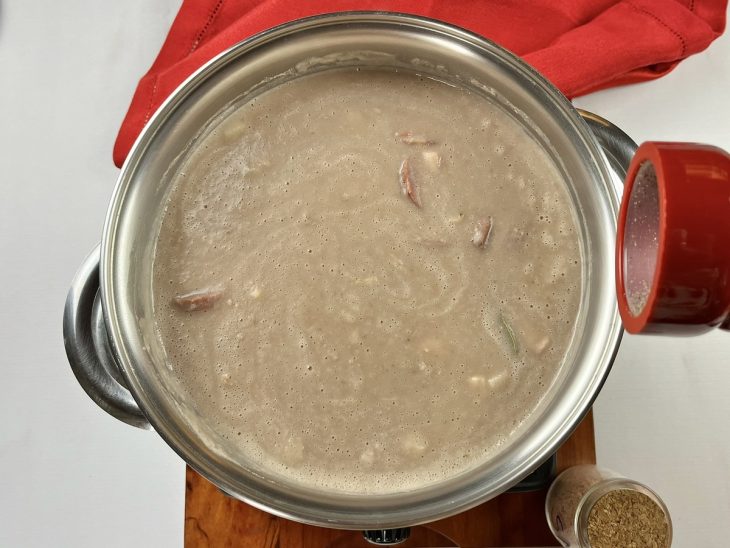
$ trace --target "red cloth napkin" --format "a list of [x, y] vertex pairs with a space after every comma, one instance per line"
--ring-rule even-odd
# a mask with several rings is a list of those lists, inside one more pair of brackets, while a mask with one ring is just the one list
[[255, 33], [294, 19], [317, 14], [349, 10], [373, 10], [409, 13], [436, 18], [467, 29], [491, 39], [522, 57], [550, 80], [570, 98], [607, 87], [657, 78], [669, 72], [683, 59], [706, 48], [724, 30], [727, 0], [469, 0], [184, 0], [160, 53], [148, 73], [141, 79], [116, 141], [114, 149], [114, 162], [120, 167], [137, 136], [156, 109], [177, 86], [200, 66], [223, 50]]

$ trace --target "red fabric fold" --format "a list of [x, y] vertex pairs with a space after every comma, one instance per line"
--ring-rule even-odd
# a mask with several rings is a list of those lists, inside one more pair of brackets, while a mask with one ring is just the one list
[[121, 166], [137, 136], [157, 108], [172, 91], [200, 66], [228, 47], [256, 33], [294, 19], [324, 13], [351, 10], [395, 11], [436, 18], [459, 26], [491, 39], [522, 57], [555, 84], [567, 97], [573, 97], [608, 87], [658, 78], [672, 70], [681, 60], [704, 49], [724, 31], [727, 0], [532, 0], [528, 2], [517, 0], [498, 1], [494, 0], [307, 0], [184, 0], [158, 56], [149, 71], [140, 81], [115, 143], [114, 158], [116, 165]]

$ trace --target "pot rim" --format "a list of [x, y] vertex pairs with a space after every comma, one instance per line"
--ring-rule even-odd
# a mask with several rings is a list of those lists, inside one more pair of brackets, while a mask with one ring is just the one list
[[501, 486], [485, 489], [474, 488], [401, 513], [380, 513], [363, 506], [359, 511], [306, 507], [272, 496], [242, 492], [223, 478], [216, 468], [196, 454], [194, 448], [185, 443], [161, 421], [141, 395], [143, 390], [133, 372], [134, 367], [119, 318], [119, 304], [115, 298], [114, 269], [115, 241], [123, 203], [132, 181], [131, 177], [150, 143], [170, 115], [196, 87], [232, 60], [289, 35], [316, 28], [349, 24], [397, 27], [412, 27], [436, 33], [449, 39], [463, 42], [497, 56], [533, 82], [570, 120], [584, 142], [605, 184], [614, 221], [618, 210], [618, 198], [612, 184], [608, 162], [597, 141], [576, 110], [554, 86], [526, 63], [500, 46], [478, 35], [445, 22], [414, 15], [375, 11], [353, 11], [318, 15], [286, 23], [255, 35], [229, 48], [206, 63], [190, 76], [164, 101], [137, 138], [123, 165], [109, 205], [103, 230], [100, 265], [100, 281], [105, 319], [111, 345], [126, 385], [158, 434], [194, 469], [224, 491], [264, 511], [303, 523], [345, 529], [384, 528], [419, 524], [454, 515], [492, 498], [519, 481], [536, 468], [566, 440], [589, 409], [605, 380], [617, 351], [622, 332], [617, 307], [612, 310], [605, 345], [588, 388], [574, 404], [570, 413], [533, 453], [504, 475]]

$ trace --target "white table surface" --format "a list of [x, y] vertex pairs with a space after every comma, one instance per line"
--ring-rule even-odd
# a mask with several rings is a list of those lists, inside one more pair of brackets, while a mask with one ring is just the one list
[[[67, 364], [61, 334], [62, 307], [71, 278], [86, 253], [98, 242], [108, 199], [118, 172], [111, 160], [112, 144], [138, 79], [149, 67], [177, 10], [180, 0], [128, 0], [117, 2], [0, 0], [0, 340], [2, 373], [0, 407], [0, 547], [178, 547], [183, 544], [184, 464], [155, 434], [123, 425], [97, 408], [78, 385]], [[612, 372], [594, 407], [599, 463], [652, 486], [666, 500], [674, 520], [676, 547], [726, 547], [730, 540], [730, 334], [714, 334], [692, 339], [625, 337]], [[575, 102], [613, 121], [636, 139], [690, 140], [713, 143], [730, 151], [730, 36], [724, 37], [659, 81], [599, 92]]]

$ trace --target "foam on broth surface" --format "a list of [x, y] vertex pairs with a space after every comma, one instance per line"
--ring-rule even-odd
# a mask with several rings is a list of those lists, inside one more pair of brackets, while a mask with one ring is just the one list
[[[465, 471], [497, 452], [532, 414], [557, 374], [571, 337], [581, 293], [581, 259], [575, 217], [563, 179], [543, 148], [500, 108], [475, 93], [410, 74], [349, 70], [318, 73], [278, 86], [239, 106], [192, 146], [173, 182], [156, 247], [153, 275], [156, 326], [173, 371], [193, 405], [243, 461], [252, 462], [269, 473], [312, 486], [356, 493], [383, 493], [407, 490]], [[402, 179], [405, 159], [410, 183]]]

